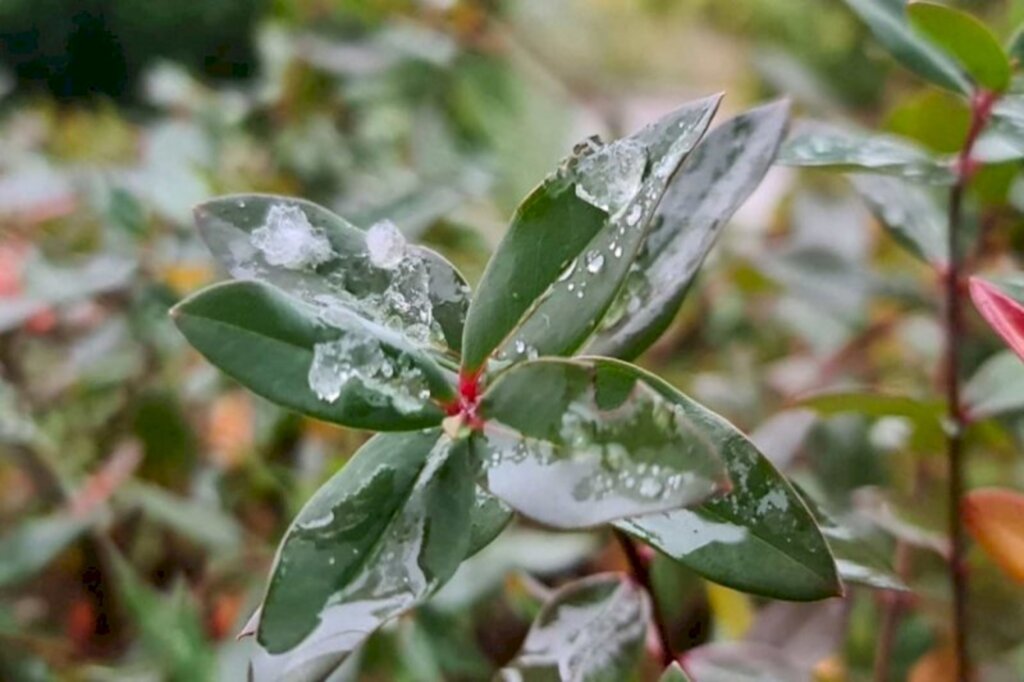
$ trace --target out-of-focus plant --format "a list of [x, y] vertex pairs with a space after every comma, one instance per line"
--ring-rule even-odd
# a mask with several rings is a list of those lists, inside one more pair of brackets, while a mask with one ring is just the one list
[[[856, 401], [846, 400], [845, 409], [920, 416], [941, 425], [947, 461], [948, 568], [951, 604], [949, 652], [959, 681], [974, 679], [976, 667], [971, 658], [969, 607], [970, 584], [964, 516], [983, 547], [1015, 576], [1018, 570], [1008, 559], [1020, 541], [1009, 512], [1015, 493], [965, 495], [969, 454], [984, 444], [980, 434], [988, 419], [1009, 407], [999, 395], [1019, 393], [1020, 372], [1016, 361], [996, 355], [981, 365], [972, 379], [964, 383], [970, 332], [964, 304], [968, 286], [981, 313], [1019, 354], [1023, 321], [1018, 289], [1012, 282], [1001, 286], [970, 272], [999, 259], [1005, 272], [1011, 255], [991, 246], [989, 231], [998, 223], [997, 212], [1007, 193], [1006, 177], [1013, 178], [1024, 155], [1024, 130], [1020, 126], [1022, 103], [1015, 74], [1020, 49], [1019, 32], [1002, 45], [994, 33], [975, 17], [944, 5], [928, 2], [893, 0], [846, 0], [880, 42], [904, 67], [952, 96], [929, 92], [902, 109], [894, 122], [900, 131], [916, 136], [931, 149], [907, 138], [808, 124], [783, 148], [782, 161], [796, 166], [833, 168], [856, 173], [851, 179], [877, 217], [899, 243], [934, 269], [941, 293], [944, 350], [940, 377], [942, 415], [913, 398], [901, 406], [882, 396], [865, 395]], [[876, 651], [876, 679], [887, 679], [900, 602], [892, 602]], [[842, 404], [836, 396], [810, 401], [820, 409]]]

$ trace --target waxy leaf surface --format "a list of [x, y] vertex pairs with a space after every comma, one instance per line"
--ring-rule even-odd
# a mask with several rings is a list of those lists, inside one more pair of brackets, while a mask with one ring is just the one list
[[474, 468], [467, 441], [452, 442], [437, 429], [410, 433], [378, 435], [365, 444], [349, 463], [312, 497], [294, 521], [281, 544], [259, 620], [256, 638], [262, 649], [253, 661], [256, 680], [320, 680], [326, 671], [334, 670], [355, 647], [385, 622], [416, 606], [452, 576], [468, 551], [474, 492]]
[[266, 284], [249, 281], [214, 285], [188, 298], [172, 310], [174, 321], [191, 344], [217, 367], [259, 395], [288, 408], [324, 420], [356, 428], [387, 430], [410, 430], [440, 423], [443, 413], [430, 396], [443, 400], [451, 398], [450, 381], [430, 356], [411, 346], [406, 338], [385, 327], [347, 312], [337, 314], [329, 325], [323, 322], [317, 309]]
[[446, 348], [459, 350], [469, 291], [462, 276], [441, 256], [423, 247], [408, 244], [394, 226], [384, 221], [364, 231], [318, 205], [299, 199], [267, 195], [236, 195], [215, 199], [196, 207], [195, 214], [200, 233], [214, 255], [236, 279], [263, 281], [274, 285], [317, 308], [325, 321], [350, 313], [388, 327], [412, 343], [445, 352]]
[[717, 96], [692, 103], [628, 137], [604, 145], [591, 141], [586, 142], [522, 202], [509, 229], [487, 267], [472, 302], [467, 318], [463, 362], [470, 370], [480, 367], [493, 352], [497, 360], [516, 361], [540, 355], [565, 355], [579, 348], [595, 328], [615, 297], [643, 243], [659, 201], [681, 162], [703, 135], [721, 99]]
[[543, 607], [535, 620], [517, 657], [497, 677], [504, 682], [546, 682], [550, 680], [562, 680], [576, 682], [619, 682], [630, 679], [643, 649], [650, 619], [650, 606], [647, 596], [640, 587], [623, 576], [615, 574], [597, 574], [571, 583], [559, 589]]
[[[970, 294], [976, 308], [997, 333], [1001, 336], [1006, 344], [1024, 361], [1024, 295], [1024, 288], [1017, 289], [1000, 287], [997, 283], [988, 281], [977, 276], [970, 279]], [[1014, 296], [1015, 292], [1020, 298]]]
[[694, 505], [729, 486], [719, 450], [728, 444], [718, 440], [718, 422], [712, 414], [663, 382], [626, 363], [603, 358], [581, 358], [572, 360], [544, 359], [526, 362], [507, 370], [485, 394], [481, 409], [488, 423], [484, 433], [489, 451], [484, 461], [486, 484], [490, 491], [522, 514], [553, 527], [568, 528], [590, 527], [632, 515]]
[[778, 102], [749, 111], [718, 126], [690, 154], [669, 186], [658, 208], [649, 234], [616, 299], [587, 348], [588, 353], [632, 359], [657, 339], [677, 312], [695, 275], [729, 219], [759, 184], [774, 160], [786, 130], [789, 109], [788, 102]]

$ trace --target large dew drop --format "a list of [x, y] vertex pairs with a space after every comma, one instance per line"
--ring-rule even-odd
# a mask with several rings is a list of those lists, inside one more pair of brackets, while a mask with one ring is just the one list
[[647, 161], [646, 148], [641, 144], [629, 139], [623, 139], [607, 145], [580, 159], [576, 168], [576, 193], [579, 198], [613, 215], [617, 213], [635, 197], [642, 187]]
[[358, 382], [364, 389], [370, 402], [377, 400], [388, 403], [401, 413], [412, 413], [422, 408], [430, 393], [421, 370], [404, 358], [396, 360], [386, 354], [380, 343], [371, 337], [350, 333], [334, 341], [315, 344], [314, 358], [309, 370], [308, 379], [310, 387], [321, 400], [332, 403], [338, 400], [346, 388], [353, 382]]
[[406, 254], [406, 239], [391, 220], [385, 220], [372, 225], [366, 233], [366, 244], [371, 264], [379, 268], [391, 270], [397, 267]]
[[261, 251], [268, 264], [296, 270], [315, 267], [331, 259], [333, 255], [331, 244], [322, 230], [314, 227], [300, 207], [286, 204], [273, 204], [268, 211], [264, 225], [253, 231], [251, 235], [251, 243]]

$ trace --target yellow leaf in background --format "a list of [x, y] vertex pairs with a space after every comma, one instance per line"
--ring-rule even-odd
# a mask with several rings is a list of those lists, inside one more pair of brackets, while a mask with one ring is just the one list
[[254, 417], [251, 399], [245, 392], [235, 391], [221, 396], [213, 403], [207, 426], [207, 442], [211, 461], [221, 469], [230, 470], [240, 465], [253, 446], [254, 436]]
[[998, 566], [1013, 579], [1024, 583], [1024, 494], [1006, 489], [987, 488], [970, 491], [962, 501], [961, 512], [969, 532]]
[[752, 625], [754, 612], [750, 599], [747, 595], [741, 593], [713, 583], [708, 583], [707, 592], [711, 610], [715, 618], [720, 634], [729, 639], [738, 639], [744, 636]]
[[161, 274], [161, 280], [176, 293], [183, 296], [196, 290], [213, 279], [214, 272], [208, 265], [190, 264], [169, 265]]
[[833, 656], [820, 661], [812, 671], [814, 682], [843, 682], [847, 679], [846, 668], [841, 658], [837, 656]]
[[956, 658], [952, 650], [945, 647], [931, 650], [917, 661], [908, 675], [908, 682], [955, 682], [957, 669]]

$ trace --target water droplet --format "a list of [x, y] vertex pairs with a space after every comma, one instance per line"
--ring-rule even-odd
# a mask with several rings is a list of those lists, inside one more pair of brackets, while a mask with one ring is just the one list
[[625, 206], [641, 189], [647, 162], [647, 152], [643, 144], [627, 138], [604, 146], [580, 160], [576, 168], [576, 193], [579, 198], [614, 215]]
[[594, 274], [600, 273], [604, 264], [604, 256], [599, 252], [591, 249], [586, 256], [586, 268], [589, 273]]

